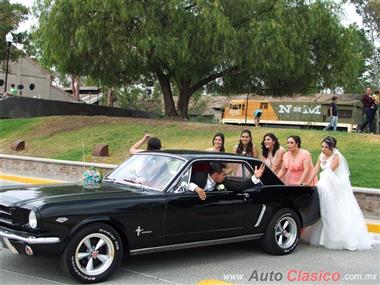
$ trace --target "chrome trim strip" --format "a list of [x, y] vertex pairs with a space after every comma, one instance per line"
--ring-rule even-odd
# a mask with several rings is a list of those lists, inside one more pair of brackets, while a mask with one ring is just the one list
[[11, 225], [13, 225], [12, 221], [11, 221], [4, 219], [0, 218], [0, 222], [5, 223]]
[[259, 234], [246, 235], [242, 236], [229, 238], [225, 238], [212, 240], [193, 242], [177, 244], [169, 245], [154, 247], [131, 250], [130, 253], [131, 255], [135, 255], [148, 253], [152, 253], [164, 251], [168, 251], [181, 249], [185, 249], [189, 248], [198, 247], [228, 243], [240, 242], [245, 241], [256, 239], [257, 239], [264, 235], [265, 234], [261, 233]]
[[255, 225], [253, 226], [256, 227], [260, 225], [258, 224], [260, 224], [266, 210], [266, 206], [267, 205], [263, 204], [262, 207], [260, 214], [257, 220]]
[[0, 214], [12, 215], [11, 214], [10, 212], [5, 212], [7, 211], [0, 210]]
[[5, 238], [1, 240], [5, 243], [5, 247], [13, 254], [18, 254], [18, 252], [14, 246], [13, 248], [13, 246], [9, 241], [7, 238]]
[[[189, 161], [183, 157], [179, 156], [181, 155], [171, 153], [169, 152], [165, 152], [165, 150], [161, 150], [163, 151], [145, 151], [137, 153], [135, 154], [144, 155], [153, 155], [151, 154], [162, 156], [168, 157], [172, 157], [176, 158], [185, 162]], [[117, 166], [119, 166], [118, 164]]]
[[33, 236], [30, 236], [26, 238], [9, 232], [4, 230], [0, 229], [0, 237], [9, 239], [21, 241], [30, 244], [45, 244], [58, 243], [60, 242], [60, 238], [56, 237], [45, 237], [37, 238]]

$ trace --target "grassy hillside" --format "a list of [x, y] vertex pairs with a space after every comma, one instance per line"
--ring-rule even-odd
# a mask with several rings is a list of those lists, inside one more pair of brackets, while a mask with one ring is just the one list
[[[124, 118], [69, 116], [51, 117], [26, 119], [0, 120], [0, 153], [90, 162], [119, 163], [129, 157], [128, 148], [142, 137], [145, 130], [160, 138], [166, 149], [196, 149], [203, 150], [211, 146], [211, 141], [214, 133], [221, 131], [226, 135], [226, 150], [231, 152], [233, 147], [238, 141], [241, 131], [246, 127], [228, 125], [199, 123], [179, 121]], [[279, 138], [281, 143], [286, 147], [286, 139], [288, 135], [297, 134], [302, 138], [302, 147], [312, 152], [314, 163], [320, 151], [320, 140], [327, 135], [334, 135], [338, 141], [338, 147], [345, 156], [350, 166], [352, 183], [356, 186], [380, 188], [380, 181], [379, 177], [380, 169], [379, 159], [380, 155], [380, 135], [375, 135], [338, 132], [337, 133], [312, 130], [284, 129], [276, 128], [250, 128], [254, 137], [254, 143], [259, 147], [264, 134], [270, 131], [275, 133]], [[109, 144], [110, 156], [106, 158], [96, 158], [91, 156], [93, 146], [99, 143]], [[10, 144], [17, 139], [26, 140], [26, 151], [14, 153], [10, 149]]]

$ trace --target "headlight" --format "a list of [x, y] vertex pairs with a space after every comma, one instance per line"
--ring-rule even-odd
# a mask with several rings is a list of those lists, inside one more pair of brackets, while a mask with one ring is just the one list
[[37, 218], [35, 213], [32, 209], [29, 214], [28, 222], [29, 226], [29, 227], [33, 229], [37, 227]]

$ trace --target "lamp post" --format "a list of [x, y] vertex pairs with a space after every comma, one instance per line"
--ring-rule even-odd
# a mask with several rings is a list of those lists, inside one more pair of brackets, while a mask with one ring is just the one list
[[6, 42], [8, 47], [7, 52], [7, 61], [6, 66], [5, 83], [4, 94], [6, 94], [7, 88], [8, 70], [9, 66], [10, 48], [13, 41], [13, 37], [11, 33], [9, 31], [6, 35]]
[[249, 95], [247, 91], [246, 100], [246, 104], [245, 108], [246, 106], [245, 119], [245, 125], [247, 125], [247, 121], [248, 109], [248, 101], [249, 97], [248, 99]]

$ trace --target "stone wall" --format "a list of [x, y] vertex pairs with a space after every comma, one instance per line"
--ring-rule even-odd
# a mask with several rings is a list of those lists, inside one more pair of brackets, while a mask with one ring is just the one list
[[31, 176], [61, 180], [78, 182], [82, 180], [82, 175], [85, 170], [92, 166], [96, 167], [103, 175], [113, 170], [118, 165], [95, 163], [86, 163], [73, 161], [59, 160], [19, 156], [0, 154], [0, 172], [9, 173], [17, 175]]
[[354, 187], [354, 193], [357, 200], [364, 214], [367, 218], [371, 218], [373, 219], [380, 220], [380, 189], [368, 189], [364, 188]]
[[[27, 176], [32, 176], [62, 180], [80, 182], [82, 179], [82, 174], [88, 167], [93, 166], [102, 172], [103, 175], [109, 172], [118, 165], [95, 163], [87, 163], [72, 161], [58, 160], [19, 156], [0, 154], [0, 172], [22, 175]], [[380, 220], [380, 189], [373, 189], [354, 187], [354, 194], [365, 216], [372, 219]]]

